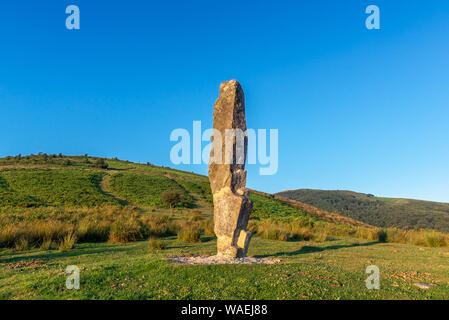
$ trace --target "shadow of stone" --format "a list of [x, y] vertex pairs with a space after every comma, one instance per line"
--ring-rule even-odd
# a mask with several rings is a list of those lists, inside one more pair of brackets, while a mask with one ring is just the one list
[[174, 245], [172, 246], [168, 246], [167, 245], [166, 250], [171, 249], [185, 249], [190, 247], [186, 245]]
[[254, 255], [254, 257], [258, 258], [269, 257], [292, 256], [311, 253], [327, 251], [328, 250], [336, 250], [345, 248], [369, 246], [381, 243], [382, 242], [368, 242], [366, 243], [356, 243], [348, 245], [333, 245], [324, 247], [310, 246], [303, 246], [301, 249], [289, 252], [278, 252], [273, 254], [259, 255]]
[[108, 252], [108, 253], [117, 252], [121, 252], [125, 251], [130, 250], [130, 248], [111, 245], [108, 245], [103, 247], [95, 249], [89, 248], [85, 248], [73, 249], [67, 252], [61, 252], [57, 251], [57, 250], [33, 254], [35, 252], [25, 252], [22, 254], [26, 254], [26, 256], [16, 256], [23, 253], [13, 252], [4, 254], [0, 257], [0, 263], [11, 263], [36, 259], [47, 260], [64, 257], [73, 257], [86, 255], [103, 253]]
[[214, 240], [217, 238], [214, 236], [202, 236], [201, 238], [201, 242], [209, 242]]

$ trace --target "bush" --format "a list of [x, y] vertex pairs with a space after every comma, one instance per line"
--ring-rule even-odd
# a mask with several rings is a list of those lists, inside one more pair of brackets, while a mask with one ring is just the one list
[[431, 247], [443, 247], [447, 245], [445, 237], [441, 234], [437, 232], [427, 232], [424, 237], [425, 237], [425, 240], [426, 246]]
[[72, 233], [67, 234], [60, 243], [59, 246], [58, 250], [61, 252], [66, 252], [72, 249], [73, 249], [77, 239], [76, 235], [74, 232], [70, 232]]
[[104, 242], [108, 240], [111, 226], [111, 221], [100, 221], [92, 219], [86, 218], [79, 223], [77, 230], [78, 238], [80, 242]]
[[195, 222], [203, 220], [203, 217], [201, 211], [197, 210], [193, 210], [192, 213], [189, 218], [190, 221]]
[[182, 195], [180, 201], [174, 206], [188, 208], [193, 207], [193, 198], [175, 181], [164, 176], [123, 173], [112, 174], [110, 180], [110, 184], [112, 191], [121, 197], [138, 205], [156, 207], [170, 207], [162, 199], [162, 194], [168, 190], [175, 191]]
[[407, 243], [408, 241], [408, 237], [406, 237], [406, 232], [403, 232], [405, 231], [394, 228], [390, 228], [386, 229], [386, 234], [387, 242], [402, 243]]
[[176, 205], [180, 202], [182, 197], [181, 193], [176, 190], [167, 190], [161, 194], [161, 199], [164, 203], [168, 205], [170, 209], [170, 212], [173, 213], [173, 209], [175, 205]]
[[166, 244], [163, 240], [153, 237], [151, 237], [148, 244], [150, 250], [162, 250], [166, 249]]
[[100, 158], [96, 160], [95, 165], [97, 168], [106, 169], [107, 169], [109, 165], [108, 165], [103, 158]]
[[18, 242], [24, 243], [27, 242], [29, 248], [36, 247], [40, 247], [45, 240], [53, 240], [58, 241], [63, 239], [66, 234], [70, 231], [72, 227], [70, 224], [57, 221], [34, 221], [32, 222], [23, 222], [16, 224], [11, 224], [4, 226], [0, 229], [0, 247], [6, 247], [11, 248], [16, 247]]
[[113, 243], [125, 243], [142, 239], [146, 236], [146, 233], [142, 222], [135, 217], [128, 218], [122, 218], [112, 223], [109, 237], [109, 241]]
[[248, 230], [265, 239], [284, 241], [296, 240], [301, 241], [306, 240], [310, 240], [315, 236], [312, 232], [309, 227], [305, 227], [300, 223], [290, 222], [290, 223], [267, 220], [261, 222], [251, 221], [248, 225]]
[[147, 215], [142, 218], [143, 223], [147, 226], [148, 230], [148, 234], [151, 236], [162, 236], [175, 235], [177, 230], [173, 230], [170, 222], [170, 218], [168, 216], [164, 215], [157, 215], [153, 214], [155, 215]]
[[53, 243], [52, 239], [44, 239], [41, 245], [40, 244], [40, 249], [43, 250], [49, 250], [53, 248], [54, 246], [54, 241]]
[[214, 227], [214, 220], [212, 219], [208, 219], [203, 221], [202, 220], [201, 227], [203, 230], [205, 236], [215, 236]]
[[308, 241], [314, 238], [314, 236], [317, 240], [317, 241], [323, 237], [323, 236], [327, 237], [327, 233], [323, 231], [319, 232], [318, 235], [320, 235], [315, 237], [310, 227], [306, 227], [301, 224], [297, 224], [291, 223], [290, 226], [290, 232], [289, 236], [286, 240]]
[[178, 240], [185, 242], [193, 243], [200, 242], [201, 231], [198, 225], [194, 224], [186, 224], [181, 227], [180, 228], [177, 234]]
[[7, 248], [13, 248], [15, 245], [16, 240], [18, 240], [21, 234], [18, 229], [19, 228], [15, 225], [6, 225], [6, 226], [0, 229], [0, 247]]
[[28, 240], [29, 239], [24, 238], [20, 238], [15, 244], [15, 250], [18, 251], [26, 251], [32, 248], [31, 247], [31, 246]]
[[384, 230], [379, 230], [377, 234], [378, 241], [382, 242], [386, 242], [387, 240], [387, 232]]

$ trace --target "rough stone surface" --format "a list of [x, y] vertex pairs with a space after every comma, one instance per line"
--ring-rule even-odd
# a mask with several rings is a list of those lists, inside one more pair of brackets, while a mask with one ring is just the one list
[[230, 258], [214, 255], [216, 256], [176, 256], [167, 258], [169, 261], [186, 264], [200, 264], [204, 265], [227, 264], [270, 264], [281, 263], [281, 259], [267, 258], [244, 257], [238, 258]]
[[242, 143], [238, 144], [238, 138], [228, 139], [226, 129], [240, 129], [246, 134], [245, 100], [242, 86], [235, 80], [221, 82], [219, 96], [214, 105], [213, 118], [213, 128], [221, 133], [221, 141], [212, 139], [213, 147], [211, 151], [209, 167], [209, 179], [213, 195], [214, 211], [214, 230], [217, 236], [217, 255], [222, 257], [233, 258], [246, 256], [252, 233], [246, 230], [250, 213], [253, 205], [248, 198], [249, 193], [246, 187], [246, 171], [244, 170], [247, 150], [247, 137], [243, 137], [243, 153], [241, 149]]

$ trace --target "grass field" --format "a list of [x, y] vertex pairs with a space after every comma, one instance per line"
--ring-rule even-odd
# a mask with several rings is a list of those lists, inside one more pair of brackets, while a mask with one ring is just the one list
[[118, 173], [113, 175], [112, 175], [110, 180], [111, 190], [121, 197], [126, 199], [137, 205], [161, 207], [166, 206], [161, 199], [161, 194], [167, 190], [175, 190], [182, 194], [182, 199], [178, 207], [193, 207], [193, 199], [187, 191], [175, 181], [164, 176], [135, 174], [127, 173]]
[[[254, 238], [248, 255], [274, 257], [281, 259], [283, 263], [272, 265], [224, 265], [202, 266], [179, 265], [166, 260], [164, 256], [184, 254], [214, 254], [216, 241], [209, 237], [199, 244], [185, 244], [173, 238], [166, 239], [167, 249], [162, 251], [151, 251], [146, 240], [123, 245], [103, 244], [81, 244], [71, 251], [64, 253], [52, 251], [34, 251], [21, 253], [0, 252], [0, 299], [7, 299], [449, 299], [449, 249], [423, 248], [397, 244], [386, 244], [350, 239], [337, 239], [323, 243], [305, 242], [284, 242]], [[81, 290], [68, 290], [65, 286], [66, 277], [65, 268], [71, 264], [80, 267]], [[369, 290], [365, 287], [366, 267], [374, 264], [380, 268], [381, 290]], [[423, 290], [413, 286], [417, 281], [437, 285], [431, 289]]]
[[[225, 265], [203, 266], [180, 265], [167, 261], [166, 257], [172, 255], [211, 255], [217, 251], [212, 221], [212, 199], [207, 177], [163, 167], [133, 163], [116, 159], [106, 159], [107, 167], [97, 167], [98, 158], [82, 156], [36, 155], [0, 159], [0, 299], [322, 299], [449, 299], [449, 238], [447, 234], [420, 230], [408, 231], [376, 228], [336, 214], [260, 192], [252, 192], [253, 210], [249, 227], [255, 234], [249, 252], [250, 256], [280, 258], [282, 263], [271, 265]], [[81, 290], [68, 290], [65, 286], [65, 267], [75, 265], [81, 269]], [[369, 290], [365, 287], [366, 269], [370, 265], [379, 266], [381, 274], [381, 290]], [[184, 197], [172, 213], [160, 199], [165, 190], [177, 190]], [[426, 291], [413, 286], [417, 282], [436, 285]]]
[[46, 170], [33, 169], [29, 170], [8, 170], [0, 172], [0, 200], [1, 206], [17, 206], [22, 207], [45, 206], [94, 206], [107, 203], [115, 204], [117, 202], [103, 194], [98, 186], [104, 173], [102, 172], [75, 170]]

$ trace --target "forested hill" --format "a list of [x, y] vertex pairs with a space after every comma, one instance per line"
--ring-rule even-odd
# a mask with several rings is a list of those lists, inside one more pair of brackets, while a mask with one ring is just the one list
[[321, 190], [300, 189], [296, 190], [289, 190], [278, 193], [278, 195], [310, 205], [326, 211], [339, 213], [350, 218], [364, 222], [371, 225], [382, 227], [396, 227], [404, 229], [412, 229], [421, 228], [432, 229], [444, 232], [449, 232], [449, 203], [443, 203], [410, 199], [390, 198], [377, 197], [373, 195], [339, 190]]

